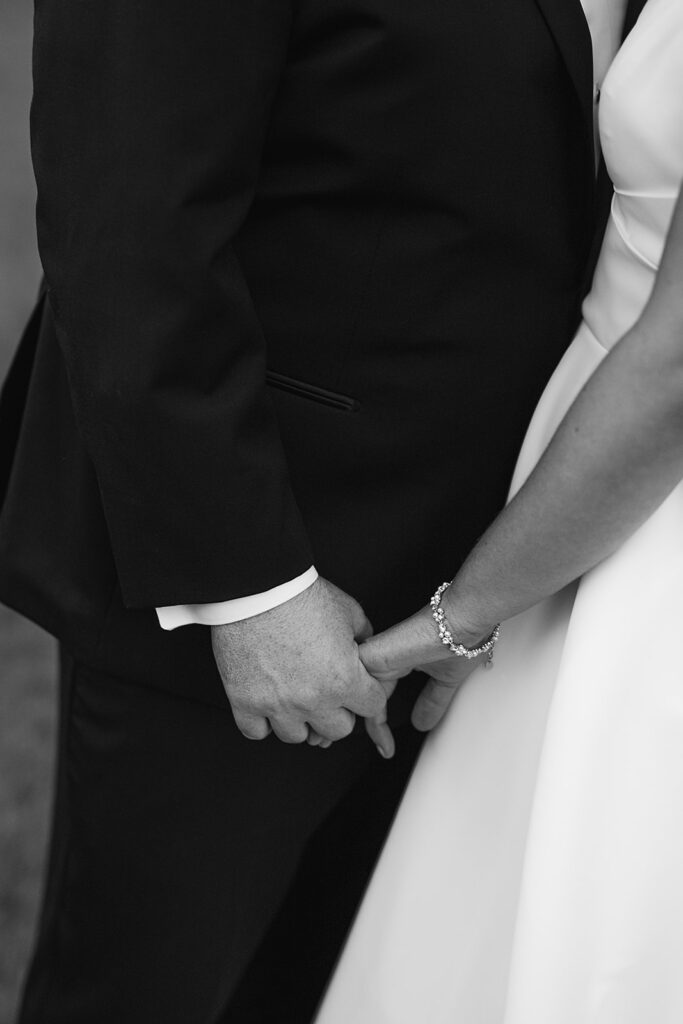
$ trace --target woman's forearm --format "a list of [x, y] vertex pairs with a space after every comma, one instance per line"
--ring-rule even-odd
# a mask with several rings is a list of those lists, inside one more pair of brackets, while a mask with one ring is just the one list
[[683, 476], [683, 335], [673, 339], [670, 332], [678, 330], [678, 321], [665, 301], [660, 311], [644, 316], [600, 365], [570, 409], [532, 475], [472, 551], [447, 594], [447, 615], [464, 635], [481, 635], [491, 624], [517, 614], [568, 584], [611, 553], [657, 508]]
[[679, 195], [656, 280], [649, 300], [638, 322], [604, 359], [573, 404], [528, 480], [476, 545], [458, 573], [444, 601], [451, 624], [466, 638], [482, 636], [492, 624], [517, 614], [571, 582], [614, 551], [656, 509], [683, 477], [683, 196]]
[[[673, 307], [668, 301], [657, 305], [662, 314], [649, 310], [600, 365], [573, 404], [529, 479], [477, 543], [441, 600], [453, 636], [468, 647], [477, 647], [496, 623], [519, 613], [571, 582], [612, 552], [656, 509], [683, 476], [683, 309], [670, 320]], [[453, 656], [448, 647], [439, 643], [429, 607], [423, 607], [419, 612], [367, 642], [361, 649], [365, 668], [382, 681], [392, 680], [417, 666], [438, 682], [430, 685], [423, 727], [430, 728], [442, 715], [451, 695], [478, 663]]]
[[[659, 270], [649, 299], [638, 322], [606, 356], [574, 402], [528, 480], [473, 549], [441, 600], [453, 636], [470, 648], [478, 645], [497, 622], [510, 618], [564, 587], [610, 554], [651, 515], [683, 477], [683, 197], [679, 195]], [[447, 647], [434, 643], [435, 631], [429, 607], [424, 607], [408, 619], [384, 632], [367, 644], [372, 657], [371, 671], [390, 678], [413, 667], [430, 665], [452, 657]]]

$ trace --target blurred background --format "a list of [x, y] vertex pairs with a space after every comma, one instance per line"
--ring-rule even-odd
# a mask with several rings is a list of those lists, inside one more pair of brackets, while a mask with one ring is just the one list
[[[0, 605], [0, 1024], [13, 1024], [18, 992], [31, 944], [42, 879], [42, 869], [48, 828], [55, 719], [54, 642], [34, 626]], [[30, 60], [33, 0], [0, 0], [0, 382], [4, 379], [12, 354], [36, 293], [40, 277], [34, 229], [34, 184], [29, 155], [28, 123], [31, 83]]]

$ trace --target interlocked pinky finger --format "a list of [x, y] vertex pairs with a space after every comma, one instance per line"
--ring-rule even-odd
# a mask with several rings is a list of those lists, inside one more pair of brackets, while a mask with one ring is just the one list
[[322, 746], [325, 741], [323, 737], [312, 728], [309, 726], [308, 736], [307, 739], [307, 743], [312, 746]]

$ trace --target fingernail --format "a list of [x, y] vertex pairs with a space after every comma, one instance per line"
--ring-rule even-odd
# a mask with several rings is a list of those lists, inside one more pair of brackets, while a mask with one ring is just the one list
[[385, 759], [390, 759], [391, 756], [389, 752], [385, 751], [385, 749], [378, 744], [375, 745], [380, 755]]

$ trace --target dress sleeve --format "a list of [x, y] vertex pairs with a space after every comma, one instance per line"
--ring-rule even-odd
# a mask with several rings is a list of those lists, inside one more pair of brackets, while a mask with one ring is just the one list
[[220, 601], [266, 590], [303, 573], [314, 561], [288, 479], [286, 463], [265, 384], [265, 339], [232, 243], [253, 199], [270, 108], [285, 58], [290, 26], [289, 0], [36, 0], [32, 148], [38, 191], [38, 240], [52, 309], [67, 370], [77, 421], [97, 476], [124, 602], [131, 608]]

